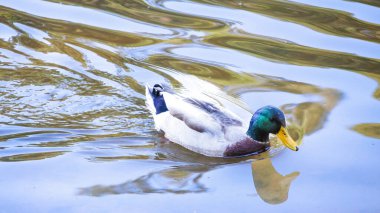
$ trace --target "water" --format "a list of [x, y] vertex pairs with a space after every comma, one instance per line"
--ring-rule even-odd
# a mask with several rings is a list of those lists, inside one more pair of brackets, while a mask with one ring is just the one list
[[[380, 4], [376, 0], [326, 1], [203, 0], [183, 1], [166, 0], [94, 1], [26, 0], [20, 1], [0, 0], [0, 188], [1, 212], [51, 211], [94, 212], [204, 212], [301, 211], [380, 212], [379, 154], [380, 124]], [[181, 93], [199, 92], [241, 115], [268, 104], [280, 107], [285, 111], [293, 137], [301, 143], [299, 152], [285, 150], [273, 140], [273, 149], [259, 156], [231, 159], [221, 159], [204, 157], [167, 141], [153, 129], [153, 121], [144, 104], [144, 85], [165, 82]]]

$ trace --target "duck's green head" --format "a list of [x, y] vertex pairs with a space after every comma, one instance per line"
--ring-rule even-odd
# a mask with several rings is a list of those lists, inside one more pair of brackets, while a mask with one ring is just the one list
[[275, 107], [271, 106], [265, 106], [256, 111], [252, 117], [250, 123], [247, 133], [251, 138], [257, 141], [265, 142], [269, 141], [269, 133], [276, 134], [286, 147], [297, 152], [298, 150], [297, 144], [294, 141], [289, 135], [286, 129], [286, 123], [284, 113], [279, 109]]

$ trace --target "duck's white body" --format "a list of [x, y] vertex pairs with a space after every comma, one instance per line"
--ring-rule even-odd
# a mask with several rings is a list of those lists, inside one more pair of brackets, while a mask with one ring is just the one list
[[161, 99], [165, 102], [167, 109], [157, 114], [157, 99], [155, 104], [153, 99], [159, 97], [152, 95], [152, 88], [146, 86], [146, 100], [147, 106], [154, 118], [155, 126], [158, 131], [163, 131], [167, 139], [195, 152], [208, 156], [217, 157], [221, 157], [226, 156], [226, 150], [231, 147], [242, 141], [255, 143], [246, 133], [249, 124], [243, 124], [242, 119], [233, 113], [223, 108], [216, 103], [210, 103], [194, 99], [184, 98], [178, 95], [162, 91], [159, 95]]

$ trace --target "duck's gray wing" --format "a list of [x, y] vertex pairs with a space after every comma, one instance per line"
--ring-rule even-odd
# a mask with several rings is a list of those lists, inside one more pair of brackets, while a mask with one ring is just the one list
[[163, 92], [163, 96], [165, 100], [170, 115], [184, 122], [186, 126], [198, 132], [202, 133], [207, 132], [213, 134], [217, 134], [222, 132], [222, 127], [221, 123], [208, 113], [192, 104], [186, 101], [182, 98], [170, 93]]
[[185, 101], [200, 109], [205, 112], [209, 114], [216, 120], [224, 126], [242, 126], [242, 121], [235, 115], [230, 112], [219, 107], [214, 104], [204, 101], [196, 99], [188, 98], [186, 98]]

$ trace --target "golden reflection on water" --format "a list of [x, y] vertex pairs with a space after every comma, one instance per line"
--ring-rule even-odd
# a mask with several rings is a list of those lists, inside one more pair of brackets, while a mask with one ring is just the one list
[[347, 1], [359, 2], [365, 4], [371, 5], [373, 6], [380, 7], [380, 3], [376, 0], [349, 0]]
[[369, 137], [376, 138], [380, 138], [380, 123], [362, 123], [364, 124], [359, 124], [353, 127], [353, 130], [357, 131], [359, 133]]
[[380, 42], [379, 25], [373, 24], [360, 20], [345, 12], [303, 4], [292, 1], [284, 1], [248, 0], [196, 0], [199, 2], [207, 3], [246, 10], [256, 13], [261, 14], [307, 26], [319, 31], [326, 33], [342, 36], [352, 37], [375, 42]]
[[195, 29], [201, 30], [206, 29], [210, 30], [224, 27], [226, 23], [216, 20], [210, 20], [206, 18], [201, 18], [184, 14], [178, 14], [174, 12], [168, 11], [163, 10], [158, 7], [152, 7], [143, 1], [135, 0], [124, 1], [120, 0], [110, 1], [103, 0], [93, 1], [80, 1], [80, 2], [73, 0], [51, 0], [51, 2], [56, 2], [81, 6], [99, 9], [112, 12], [123, 16], [130, 17], [137, 20], [143, 20], [143, 21], [168, 27], [175, 27]]
[[66, 152], [58, 151], [56, 152], [47, 152], [39, 153], [21, 154], [8, 156], [0, 157], [0, 161], [5, 162], [9, 162], [26, 161], [42, 160], [44, 159], [56, 157], [61, 155], [65, 153]]
[[[124, 46], [129, 45], [134, 47], [137, 46], [149, 45], [157, 42], [157, 40], [152, 38], [146, 38], [123, 32], [113, 31], [108, 30], [106, 34], [104, 31], [105, 30], [94, 27], [73, 23], [69, 23], [63, 20], [49, 19], [44, 18], [23, 13], [19, 11], [9, 9], [1, 6], [1, 23], [8, 24], [17, 31], [21, 31], [13, 25], [13, 22], [21, 23], [26, 25], [49, 33], [49, 35], [53, 37], [54, 40], [72, 40], [76, 38], [84, 38], [102, 42], [109, 44], [116, 45], [120, 45]], [[32, 45], [36, 45], [37, 48], [40, 47], [41, 43], [31, 40], [26, 40], [26, 43], [31, 43]]]
[[294, 172], [290, 174], [284, 176], [278, 173], [273, 166], [270, 158], [261, 160], [257, 161], [253, 161], [251, 165], [252, 169], [252, 174], [255, 187], [258, 194], [262, 200], [268, 203], [273, 204], [279, 204], [284, 202], [288, 199], [288, 195], [291, 183], [301, 174], [298, 172]]
[[244, 32], [240, 35], [222, 35], [212, 36], [206, 39], [206, 42], [228, 48], [240, 50], [268, 60], [273, 60], [303, 66], [311, 66], [328, 67], [344, 69], [356, 71], [364, 71], [370, 73], [376, 72], [380, 67], [380, 62], [378, 59], [374, 59], [357, 56], [350, 54], [313, 48], [308, 47], [292, 43], [284, 42], [260, 36], [246, 36]]

